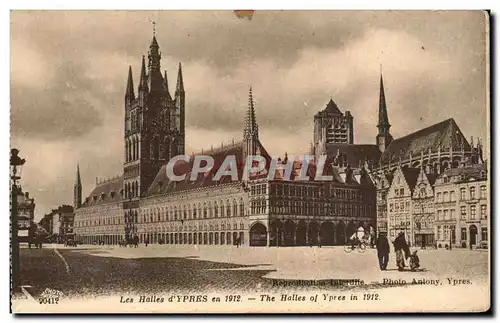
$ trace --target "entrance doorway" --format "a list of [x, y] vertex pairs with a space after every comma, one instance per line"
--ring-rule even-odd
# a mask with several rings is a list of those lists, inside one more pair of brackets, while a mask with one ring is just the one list
[[471, 245], [476, 245], [477, 243], [477, 227], [475, 225], [471, 225], [469, 228], [470, 244]]

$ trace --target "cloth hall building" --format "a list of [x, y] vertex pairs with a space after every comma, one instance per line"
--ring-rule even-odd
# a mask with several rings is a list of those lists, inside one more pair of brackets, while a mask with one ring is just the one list
[[[353, 233], [360, 229], [374, 232], [376, 225], [376, 188], [366, 166], [355, 169], [326, 164], [323, 175], [331, 176], [331, 180], [314, 181], [314, 176], [319, 169], [314, 162], [304, 165], [310, 180], [296, 180], [301, 173], [303, 162], [286, 158], [279, 159], [275, 174], [268, 174], [270, 164], [273, 159], [260, 141], [252, 90], [250, 89], [244, 124], [242, 140], [199, 153], [213, 157], [215, 167], [191, 181], [192, 157], [190, 162], [176, 162], [173, 173], [187, 175], [183, 181], [172, 181], [167, 176], [167, 163], [173, 156], [185, 154], [186, 115], [184, 82], [180, 63], [174, 96], [170, 95], [166, 72], [161, 74], [161, 55], [156, 37], [153, 36], [148, 55], [148, 65], [143, 56], [137, 95], [135, 91], [132, 72], [129, 68], [124, 101], [124, 168], [121, 176], [98, 182], [84, 201], [79, 168], [74, 189], [75, 223], [73, 228], [79, 243], [97, 243], [114, 244], [137, 237], [141, 243], [222, 245], [240, 244], [256, 246], [332, 245], [344, 244]], [[261, 155], [266, 161], [265, 169], [246, 180], [239, 176], [238, 181], [232, 181], [230, 176], [223, 176], [216, 181], [214, 175], [228, 154], [236, 157], [239, 175], [248, 155]], [[352, 134], [347, 130], [340, 135], [332, 137], [348, 141]], [[291, 178], [283, 179], [286, 168], [291, 167]]]

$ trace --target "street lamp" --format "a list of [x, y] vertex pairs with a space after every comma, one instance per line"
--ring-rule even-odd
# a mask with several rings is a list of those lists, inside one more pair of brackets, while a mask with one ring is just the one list
[[25, 164], [26, 160], [19, 157], [19, 149], [11, 149], [10, 164], [10, 170], [12, 183], [11, 190], [11, 241], [10, 239], [11, 247], [11, 285], [12, 290], [16, 289], [19, 285], [19, 252], [18, 229], [18, 215], [17, 194], [19, 190], [16, 182], [21, 179], [20, 175], [22, 170], [22, 166]]

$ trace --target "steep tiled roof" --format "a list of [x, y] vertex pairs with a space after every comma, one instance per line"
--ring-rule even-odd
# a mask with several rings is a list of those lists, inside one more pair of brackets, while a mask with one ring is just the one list
[[[118, 202], [122, 199], [121, 192], [123, 185], [123, 176], [120, 176], [108, 181], [97, 184], [93, 190], [83, 204], [82, 207], [97, 205], [102, 204], [113, 202]], [[111, 192], [115, 192], [112, 197]]]
[[327, 105], [325, 109], [325, 111], [331, 114], [337, 114], [342, 115], [342, 113], [336, 104], [333, 100], [334, 99], [330, 99], [330, 100]]
[[392, 141], [382, 155], [381, 160], [383, 164], [388, 164], [390, 159], [391, 163], [398, 162], [400, 156], [402, 160], [409, 159], [410, 153], [414, 156], [420, 154], [423, 149], [424, 155], [428, 153], [429, 148], [435, 152], [440, 147], [443, 152], [449, 151], [450, 146], [456, 151], [460, 151], [462, 142], [465, 151], [470, 151], [471, 147], [457, 125], [453, 118], [451, 118]]
[[378, 162], [381, 153], [376, 145], [344, 144], [334, 143], [326, 144], [326, 148], [328, 160], [332, 160], [338, 154], [336, 153], [343, 154], [347, 157], [347, 163], [353, 168], [357, 168], [361, 165], [364, 164], [365, 160], [374, 164]]
[[437, 175], [436, 174], [428, 173], [430, 174], [426, 174], [428, 180], [431, 185], [435, 185], [434, 184], [437, 178]]
[[468, 165], [470, 166], [449, 169], [440, 174], [440, 177], [447, 176], [449, 177], [454, 176], [458, 176], [464, 174], [465, 176], [465, 180], [467, 180], [471, 178], [479, 179], [481, 174], [481, 172], [487, 172], [487, 165], [485, 164], [475, 164], [473, 165]]
[[417, 182], [418, 177], [420, 173], [420, 169], [419, 168], [415, 168], [403, 167], [402, 170], [403, 176], [404, 174], [405, 179], [411, 190], [413, 190]]

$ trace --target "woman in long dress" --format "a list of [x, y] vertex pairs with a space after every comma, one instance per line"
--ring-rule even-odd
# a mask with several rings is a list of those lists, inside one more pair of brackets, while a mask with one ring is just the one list
[[405, 238], [404, 232], [400, 232], [394, 241], [394, 247], [396, 254], [396, 263], [399, 271], [403, 271], [405, 266], [405, 258], [407, 259], [410, 255], [410, 250]]

